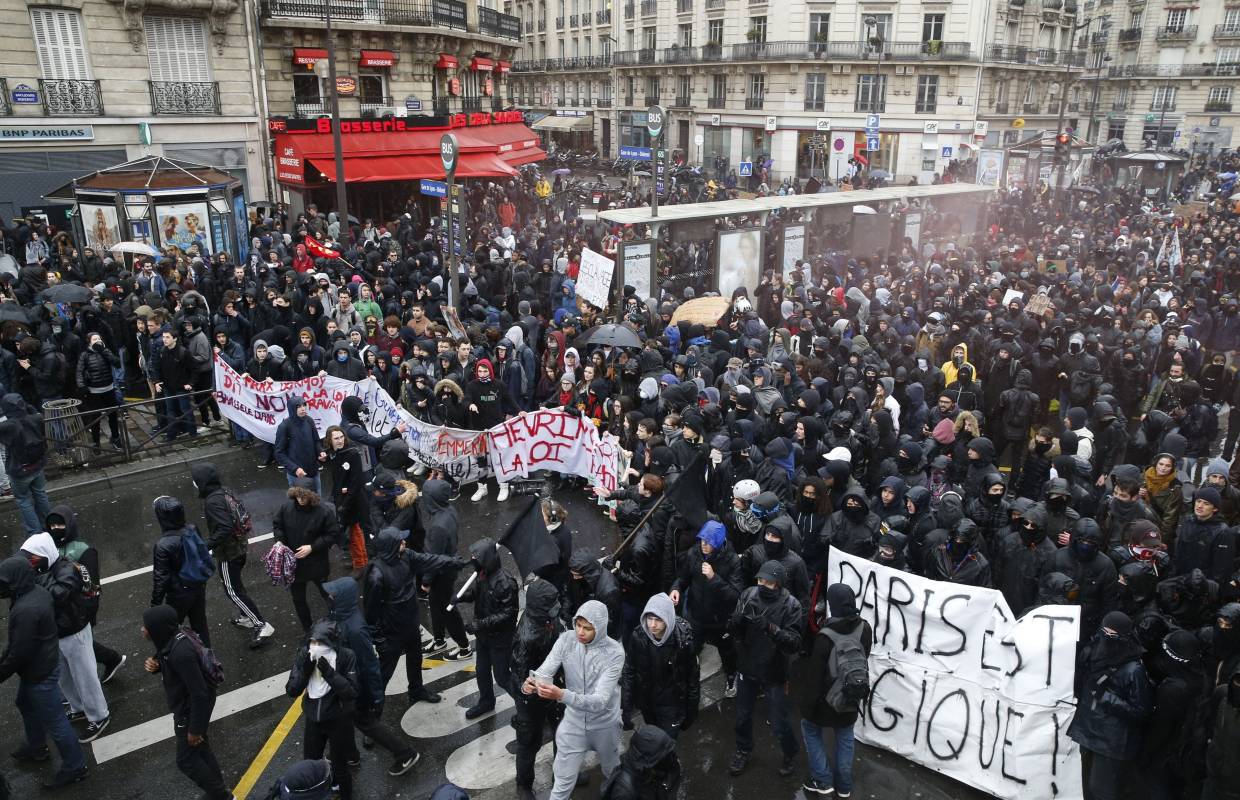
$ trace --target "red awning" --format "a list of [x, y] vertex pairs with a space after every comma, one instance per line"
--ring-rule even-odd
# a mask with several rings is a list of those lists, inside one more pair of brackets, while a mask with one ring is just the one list
[[458, 59], [454, 56], [441, 53], [435, 66], [441, 69], [457, 69], [459, 65]]
[[504, 61], [496, 61], [496, 68], [499, 74], [504, 75], [508, 74], [511, 70], [511, 66], [510, 62]]
[[395, 65], [396, 61], [396, 56], [392, 51], [380, 50], [362, 50], [359, 66], [366, 67], [391, 67]]
[[515, 166], [542, 161], [546, 158], [546, 153], [541, 148], [535, 147], [531, 147], [507, 152], [500, 154], [502, 159], [508, 163]]
[[474, 71], [482, 71], [489, 72], [493, 70], [495, 66], [495, 62], [488, 58], [476, 56], [471, 60], [470, 69]]
[[[381, 133], [346, 133], [341, 138], [345, 157], [405, 156], [432, 155], [438, 158], [440, 140], [446, 129], [435, 128], [427, 130], [411, 130]], [[488, 151], [498, 154], [505, 145], [513, 151], [537, 145], [539, 137], [524, 124], [509, 123], [505, 124], [458, 128], [451, 131], [456, 135], [461, 153]], [[313, 159], [333, 159], [332, 136], [327, 133], [277, 133], [277, 147], [293, 147], [297, 157]]]
[[[438, 156], [420, 155], [416, 156], [378, 156], [347, 159], [345, 167], [347, 183], [407, 180], [426, 178], [440, 180], [444, 177], [442, 163]], [[509, 177], [517, 174], [516, 170], [505, 160], [493, 153], [470, 153], [459, 155], [456, 177]], [[329, 158], [315, 158], [311, 162], [329, 182], [336, 182], [335, 160]]]
[[316, 48], [294, 48], [294, 64], [303, 66], [315, 64], [318, 60], [322, 60], [328, 58], [328, 53], [326, 49]]

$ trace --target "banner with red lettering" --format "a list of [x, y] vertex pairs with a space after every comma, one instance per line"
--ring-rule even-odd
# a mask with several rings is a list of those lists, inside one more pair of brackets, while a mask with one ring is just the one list
[[431, 425], [408, 414], [373, 378], [358, 382], [323, 376], [288, 382], [259, 381], [238, 373], [217, 358], [215, 362], [215, 395], [223, 416], [263, 441], [274, 444], [277, 427], [288, 416], [287, 399], [295, 394], [304, 398], [319, 435], [340, 422], [340, 405], [347, 396], [361, 396], [370, 411], [369, 429], [381, 437], [403, 422], [406, 426], [405, 437], [411, 458], [462, 483], [471, 482], [494, 473], [502, 482], [525, 477], [540, 469], [586, 477], [613, 492], [620, 482], [622, 452], [614, 436], [601, 436], [590, 421], [557, 409], [543, 409], [514, 417], [485, 432]]

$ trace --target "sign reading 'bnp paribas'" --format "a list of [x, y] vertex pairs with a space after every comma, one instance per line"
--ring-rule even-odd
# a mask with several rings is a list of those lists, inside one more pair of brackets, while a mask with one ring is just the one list
[[47, 127], [39, 126], [0, 126], [0, 141], [57, 141], [94, 140], [93, 126], [89, 125], [79, 126]]

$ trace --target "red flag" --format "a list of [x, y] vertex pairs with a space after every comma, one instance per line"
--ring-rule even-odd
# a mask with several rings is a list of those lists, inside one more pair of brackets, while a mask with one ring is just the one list
[[314, 257], [331, 258], [339, 257], [339, 253], [327, 247], [311, 236], [307, 234], [304, 238], [304, 244], [308, 253]]

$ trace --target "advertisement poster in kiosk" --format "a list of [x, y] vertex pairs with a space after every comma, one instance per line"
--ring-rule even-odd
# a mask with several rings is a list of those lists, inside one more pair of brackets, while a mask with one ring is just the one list
[[783, 247], [782, 258], [783, 276], [786, 282], [791, 280], [791, 276], [796, 268], [797, 261], [805, 259], [805, 246], [806, 226], [802, 224], [796, 225], [785, 225], [783, 232]]
[[763, 241], [763, 228], [750, 228], [719, 233], [716, 250], [718, 291], [723, 298], [731, 298], [735, 289], [743, 286], [752, 298], [759, 284], [762, 273]]

